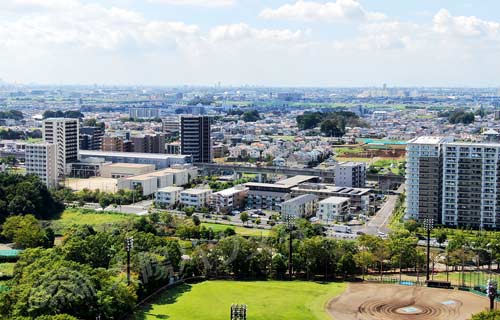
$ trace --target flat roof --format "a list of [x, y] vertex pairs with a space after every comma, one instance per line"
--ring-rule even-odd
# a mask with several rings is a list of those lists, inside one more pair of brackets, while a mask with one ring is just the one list
[[320, 201], [319, 203], [322, 204], [339, 204], [343, 203], [347, 201], [350, 201], [350, 198], [342, 197], [330, 197]]
[[199, 189], [193, 188], [195, 189], [187, 189], [182, 191], [182, 193], [193, 194], [202, 194], [207, 192], [211, 192], [213, 190], [209, 189]]
[[408, 141], [408, 144], [436, 144], [443, 143], [448, 141], [452, 138], [448, 137], [438, 136], [421, 136]]
[[304, 194], [288, 200], [281, 203], [284, 204], [297, 204], [304, 203], [316, 200], [317, 198], [317, 196], [312, 194]]
[[109, 151], [87, 150], [79, 150], [79, 155], [97, 157], [112, 157], [135, 158], [144, 158], [149, 159], [164, 160], [173, 158], [182, 159], [189, 158], [189, 155], [167, 154], [142, 153], [128, 152], [117, 152]]
[[144, 164], [126, 163], [113, 163], [105, 166], [107, 167], [111, 167], [115, 168], [116, 167], [137, 168], [148, 168], [153, 167], [154, 169], [154, 164]]
[[282, 180], [276, 182], [276, 184], [290, 187], [298, 185], [298, 184], [306, 182], [310, 180], [316, 179], [320, 178], [318, 176], [298, 175], [293, 177], [292, 177]]
[[156, 191], [159, 192], [168, 192], [181, 191], [185, 189], [182, 187], [173, 186], [169, 186], [167, 187], [161, 188]]
[[215, 192], [214, 195], [231, 196], [238, 193], [246, 191], [250, 190], [249, 189], [245, 187], [239, 187], [239, 189], [237, 186], [233, 187], [219, 191], [220, 192]]
[[169, 174], [173, 174], [182, 172], [187, 171], [187, 167], [186, 169], [166, 168], [167, 169], [163, 169], [151, 172], [125, 178], [125, 179], [130, 180], [146, 180], [153, 177], [159, 177], [164, 176]]

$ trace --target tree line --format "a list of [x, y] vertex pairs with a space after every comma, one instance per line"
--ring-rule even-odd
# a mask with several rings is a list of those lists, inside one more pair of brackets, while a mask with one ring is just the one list
[[299, 129], [304, 130], [313, 129], [319, 126], [321, 133], [327, 136], [336, 137], [340, 137], [344, 135], [346, 131], [346, 127], [368, 127], [367, 123], [354, 113], [347, 111], [338, 111], [334, 112], [306, 112], [302, 115], [297, 116], [296, 120]]

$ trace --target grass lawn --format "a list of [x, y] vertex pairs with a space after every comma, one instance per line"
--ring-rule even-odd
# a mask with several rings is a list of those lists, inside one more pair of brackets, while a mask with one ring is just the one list
[[138, 216], [115, 213], [99, 212], [95, 212], [91, 210], [68, 209], [63, 212], [60, 219], [51, 221], [51, 225], [56, 234], [62, 234], [72, 226], [75, 225], [81, 225], [85, 224], [90, 225], [99, 229], [104, 227], [109, 224], [118, 224], [126, 222], [132, 219], [136, 219]]
[[345, 288], [345, 284], [341, 283], [321, 284], [310, 282], [284, 282], [272, 281], [250, 282], [226, 281], [207, 281], [202, 283], [191, 285], [186, 284], [170, 290], [152, 304], [137, 311], [134, 320], [175, 319], [217, 320], [229, 318], [230, 305], [234, 303], [247, 304], [247, 314], [248, 320], [278, 320], [282, 319], [321, 320], [330, 319], [325, 310], [325, 305], [331, 298], [340, 294]]
[[202, 223], [202, 225], [208, 228], [212, 228], [214, 232], [223, 231], [227, 229], [228, 227], [234, 229], [235, 231], [238, 235], [247, 236], [261, 236], [266, 237], [270, 236], [270, 230], [266, 229], [248, 228], [236, 226], [227, 225], [223, 224], [209, 223]]
[[15, 263], [0, 263], [0, 276], [9, 275], [7, 276], [12, 276], [13, 274]]

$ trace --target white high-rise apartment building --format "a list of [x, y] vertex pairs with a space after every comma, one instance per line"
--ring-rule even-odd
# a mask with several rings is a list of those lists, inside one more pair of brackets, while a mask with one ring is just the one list
[[50, 118], [43, 121], [43, 138], [45, 142], [55, 144], [57, 153], [56, 162], [57, 167], [58, 179], [64, 178], [66, 171], [66, 165], [69, 163], [77, 162], [78, 158], [79, 142], [79, 119], [63, 118]]
[[427, 137], [421, 137], [409, 141], [407, 148], [407, 169], [406, 174], [407, 196], [407, 216], [420, 220], [427, 218], [433, 218], [436, 223], [451, 226], [478, 228], [496, 229], [500, 227], [500, 143], [483, 143], [453, 142], [451, 138]]
[[25, 162], [27, 174], [32, 174], [38, 176], [42, 182], [50, 188], [57, 186], [57, 178], [56, 155], [57, 157], [56, 145], [48, 143], [38, 143], [36, 144], [27, 144], [25, 151]]

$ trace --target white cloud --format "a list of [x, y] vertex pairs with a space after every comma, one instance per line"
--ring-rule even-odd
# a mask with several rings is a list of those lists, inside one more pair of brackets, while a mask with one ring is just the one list
[[300, 40], [304, 37], [306, 32], [300, 31], [293, 31], [286, 29], [260, 29], [252, 28], [248, 25], [243, 23], [238, 24], [216, 26], [209, 33], [209, 39], [212, 41], [230, 41], [253, 40], [261, 40], [273, 42], [283, 42]]
[[323, 3], [312, 1], [306, 1], [300, 0], [293, 4], [286, 4], [276, 9], [266, 8], [260, 14], [260, 18], [271, 19], [281, 19], [305, 21], [338, 22], [358, 21], [381, 20], [385, 18], [384, 14], [376, 12], [370, 12], [364, 9], [360, 2], [356, 0], [336, 0], [336, 2], [329, 2]]
[[474, 16], [453, 16], [447, 9], [442, 9], [433, 17], [433, 28], [435, 32], [445, 35], [449, 35], [476, 38], [487, 38], [495, 40], [500, 40], [500, 23], [491, 21], [482, 20]]
[[48, 47], [56, 45], [76, 46], [82, 48], [116, 49], [122, 47], [138, 47], [164, 44], [170, 47], [175, 46], [185, 38], [199, 33], [198, 26], [177, 22], [147, 20], [138, 12], [114, 7], [108, 8], [95, 4], [86, 4], [73, 0], [7, 0], [12, 9], [28, 7], [44, 9], [40, 11], [34, 11], [8, 19], [0, 19], [0, 47]]
[[155, 3], [174, 5], [183, 6], [190, 6], [211, 7], [216, 7], [231, 6], [236, 2], [233, 0], [148, 0], [148, 2]]

